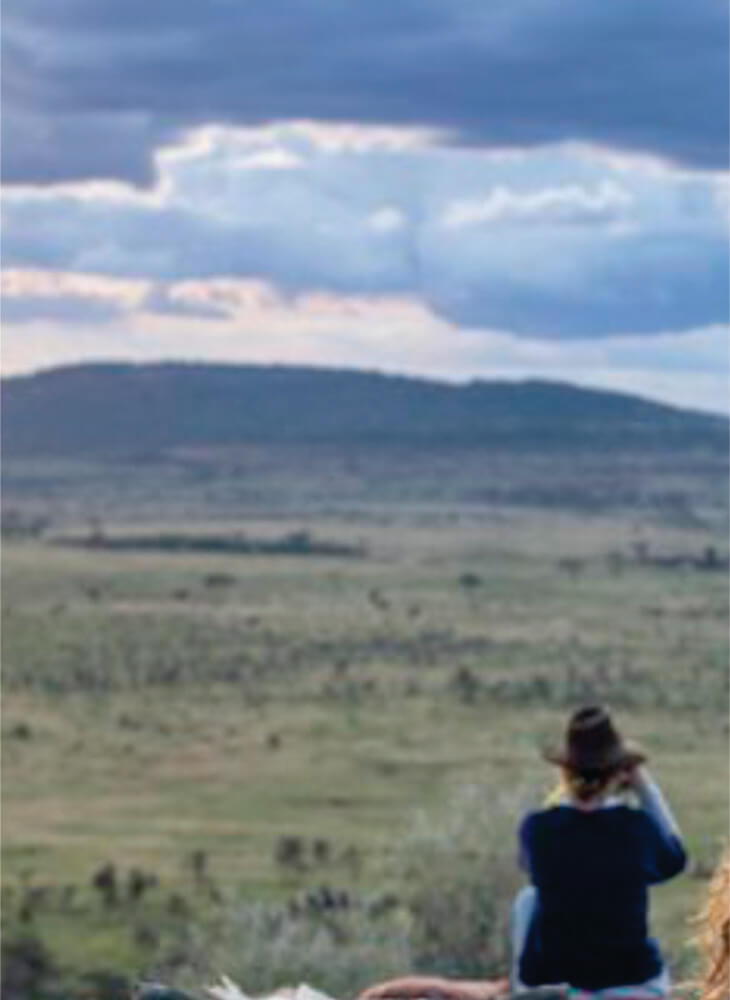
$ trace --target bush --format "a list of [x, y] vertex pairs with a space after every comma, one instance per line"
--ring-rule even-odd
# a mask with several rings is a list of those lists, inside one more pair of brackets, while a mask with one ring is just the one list
[[456, 793], [443, 820], [437, 823], [420, 815], [395, 849], [389, 886], [369, 899], [352, 899], [347, 907], [324, 911], [239, 902], [224, 907], [214, 922], [197, 930], [183, 985], [194, 986], [217, 979], [221, 972], [231, 977], [249, 994], [272, 992], [278, 987], [305, 982], [334, 996], [353, 996], [369, 983], [414, 971], [469, 977], [494, 977], [506, 974], [509, 962], [508, 930], [510, 903], [521, 880], [516, 863], [516, 827], [529, 799], [523, 789], [504, 794], [472, 786]]
[[400, 845], [396, 860], [400, 893], [407, 902], [409, 917], [409, 941], [412, 967], [419, 971], [454, 976], [489, 978], [504, 975], [509, 966], [509, 912], [512, 899], [522, 879], [516, 863], [516, 829], [521, 816], [528, 806], [530, 797], [524, 788], [502, 793], [483, 787], [465, 787], [456, 792], [444, 821], [435, 824], [423, 815], [418, 818], [411, 835]]
[[215, 981], [222, 972], [231, 977], [248, 995], [269, 993], [284, 985], [295, 986], [305, 981], [336, 997], [352, 996], [373, 981], [395, 976], [408, 968], [410, 954], [405, 930], [398, 931], [393, 920], [372, 920], [364, 909], [340, 912], [332, 916], [293, 916], [285, 911], [266, 904], [238, 903], [227, 909], [217, 924], [204, 931], [196, 943], [196, 970], [187, 970], [186, 981], [191, 985]]
[[55, 964], [45, 945], [38, 938], [27, 936], [8, 940], [6, 934], [2, 944], [2, 978], [1, 987], [4, 1000], [26, 1000], [30, 997], [46, 997], [45, 990], [58, 974]]

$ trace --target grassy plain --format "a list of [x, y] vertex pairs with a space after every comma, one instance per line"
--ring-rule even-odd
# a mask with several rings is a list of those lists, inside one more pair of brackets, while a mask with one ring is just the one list
[[[703, 878], [728, 833], [728, 573], [687, 564], [659, 565], [653, 556], [728, 554], [724, 516], [678, 517], [676, 509], [575, 510], [391, 500], [365, 506], [308, 504], [270, 517], [253, 506], [237, 517], [203, 504], [183, 520], [149, 508], [146, 520], [115, 506], [103, 527], [107, 533], [172, 530], [277, 537], [302, 529], [317, 538], [365, 546], [364, 558], [89, 551], [53, 545], [51, 537], [6, 541], [3, 558], [3, 884], [6, 936], [41, 939], [69, 976], [104, 969], [131, 977], [165, 966], [166, 927], [177, 920], [190, 927], [230, 894], [281, 902], [322, 883], [366, 894], [389, 885], [392, 858], [420, 808], [439, 821], [458, 788], [475, 783], [487, 799], [510, 787], [546, 792], [554, 776], [538, 755], [545, 741], [560, 734], [568, 711], [585, 700], [602, 699], [615, 709], [622, 728], [644, 743], [683, 828], [694, 860], [694, 872], [655, 892], [654, 926], [676, 961], [686, 961], [687, 921], [706, 887]], [[158, 880], [133, 904], [106, 905], [92, 878], [110, 862], [123, 883], [136, 868]], [[67, 509], [65, 527], [84, 526], [83, 505]]]

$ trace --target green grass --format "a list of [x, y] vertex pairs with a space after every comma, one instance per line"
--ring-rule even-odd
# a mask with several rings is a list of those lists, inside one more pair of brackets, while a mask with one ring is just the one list
[[[316, 536], [367, 545], [368, 559], [353, 560], [70, 551], [35, 542], [6, 543], [3, 562], [3, 869], [6, 927], [38, 933], [68, 969], [109, 968], [132, 975], [156, 967], [160, 954], [135, 927], [170, 923], [166, 908], [171, 892], [188, 899], [193, 926], [213, 905], [190, 877], [191, 852], [205, 850], [211, 879], [223, 894], [278, 902], [322, 881], [367, 892], [388, 885], [393, 854], [419, 808], [441, 817], [455, 789], [475, 782], [489, 792], [524, 785], [547, 790], [555, 775], [538, 755], [543, 742], [560, 734], [568, 711], [586, 698], [602, 698], [615, 708], [622, 728], [645, 744], [695, 857], [710, 865], [728, 832], [727, 579], [723, 573], [658, 570], [631, 562], [631, 544], [639, 537], [658, 552], [693, 551], [719, 543], [715, 529], [661, 524], [657, 519], [534, 512], [394, 509], [310, 517], [305, 526]], [[705, 882], [685, 876], [655, 893], [655, 929], [679, 959]], [[89, 880], [108, 861], [124, 876], [134, 867], [155, 873], [160, 882], [135, 909], [104, 910]], [[331, 843], [328, 863], [308, 862], [300, 873], [275, 861], [276, 841], [287, 834]], [[26, 886], [51, 886], [52, 898], [21, 928], [18, 914]], [[280, 535], [302, 527], [302, 519], [257, 519], [250, 535]], [[78, 904], [64, 911], [56, 901], [64, 885], [76, 885]], [[226, 586], [207, 585], [205, 577], [222, 571], [235, 578]], [[620, 549], [629, 559], [619, 573], [605, 557]], [[558, 567], [565, 556], [585, 560], [577, 574]], [[482, 581], [467, 591], [458, 581], [466, 571]], [[188, 523], [171, 527], [205, 531], [210, 526]]]

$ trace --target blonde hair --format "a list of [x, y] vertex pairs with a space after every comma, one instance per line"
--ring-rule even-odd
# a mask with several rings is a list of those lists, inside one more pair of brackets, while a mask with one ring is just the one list
[[698, 918], [700, 930], [697, 940], [705, 961], [705, 972], [701, 984], [700, 1000], [726, 1000], [730, 994], [730, 843], [726, 848], [710, 882], [706, 904]]
[[546, 798], [546, 805], [554, 805], [566, 797], [573, 798], [583, 802], [601, 794], [620, 792], [622, 784], [619, 773], [614, 770], [606, 772], [590, 773], [582, 773], [563, 767], [561, 771], [561, 775], [559, 781]]

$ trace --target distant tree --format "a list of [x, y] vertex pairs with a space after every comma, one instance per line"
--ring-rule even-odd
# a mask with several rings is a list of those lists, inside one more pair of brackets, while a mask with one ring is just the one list
[[109, 862], [96, 871], [92, 877], [92, 885], [100, 894], [103, 904], [109, 908], [113, 907], [118, 901], [118, 892], [117, 875], [115, 867], [113, 863]]

